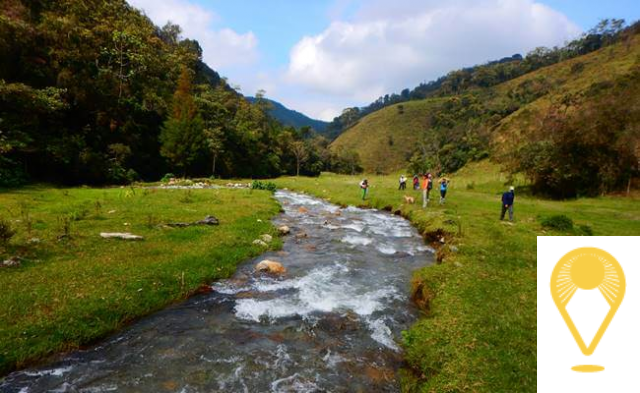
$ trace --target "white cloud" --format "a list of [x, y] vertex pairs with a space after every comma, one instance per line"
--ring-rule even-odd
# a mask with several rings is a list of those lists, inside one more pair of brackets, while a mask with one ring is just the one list
[[[558, 45], [580, 33], [580, 29], [562, 14], [540, 3], [530, 0], [454, 0], [444, 1], [422, 0], [378, 0], [367, 2], [350, 21], [335, 21], [319, 35], [304, 37], [293, 47], [284, 79], [291, 85], [305, 88], [310, 93], [322, 94], [342, 100], [346, 98], [362, 103], [369, 102], [386, 93], [397, 92], [405, 87], [415, 87], [419, 82], [432, 80], [452, 70], [481, 63], [517, 53], [524, 53], [538, 46]], [[317, 107], [312, 114], [320, 116], [324, 109]]]
[[251, 31], [242, 34], [228, 28], [215, 28], [214, 23], [221, 21], [218, 15], [198, 5], [185, 0], [128, 0], [131, 5], [144, 11], [149, 18], [157, 25], [162, 26], [168, 21], [180, 25], [183, 30], [183, 36], [197, 40], [203, 49], [203, 60], [211, 67], [217, 70], [223, 70], [237, 66], [244, 66], [253, 64], [258, 59], [257, 44], [257, 39]]

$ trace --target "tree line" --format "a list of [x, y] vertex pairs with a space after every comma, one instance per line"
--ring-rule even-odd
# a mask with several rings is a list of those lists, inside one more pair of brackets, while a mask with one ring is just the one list
[[180, 26], [170, 23], [158, 28], [146, 16], [123, 0], [106, 1], [96, 0], [5, 0], [0, 5], [0, 186], [15, 185], [30, 181], [46, 181], [70, 184], [124, 183], [139, 179], [154, 180], [169, 172], [190, 176], [267, 177], [296, 173], [314, 175], [323, 170], [339, 170], [351, 166], [352, 155], [329, 153], [327, 140], [280, 124], [269, 116], [267, 99], [259, 99], [252, 105], [202, 60], [202, 50], [197, 41], [182, 38]]
[[392, 105], [412, 100], [419, 100], [432, 97], [440, 97], [463, 94], [474, 89], [491, 87], [544, 67], [572, 58], [586, 54], [621, 41], [630, 42], [631, 38], [640, 28], [640, 22], [636, 22], [630, 26], [626, 26], [624, 19], [602, 19], [596, 26], [583, 34], [578, 38], [567, 43], [561, 47], [537, 47], [525, 56], [517, 54], [484, 64], [453, 71], [432, 81], [420, 84], [413, 89], [405, 88], [399, 93], [386, 94], [375, 101], [364, 107], [348, 107], [327, 126], [327, 136], [334, 138], [358, 122], [358, 120], [373, 112]]

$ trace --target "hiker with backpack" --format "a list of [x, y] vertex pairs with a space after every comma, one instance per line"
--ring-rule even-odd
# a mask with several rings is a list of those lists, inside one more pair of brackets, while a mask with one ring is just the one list
[[404, 190], [406, 189], [406, 185], [407, 179], [404, 175], [401, 175], [399, 181], [399, 186], [398, 190]]
[[445, 203], [445, 199], [448, 188], [449, 181], [446, 177], [442, 176], [440, 180], [440, 204], [442, 205]]
[[369, 180], [365, 179], [360, 182], [360, 187], [362, 191], [362, 200], [365, 200], [369, 186], [368, 181]]

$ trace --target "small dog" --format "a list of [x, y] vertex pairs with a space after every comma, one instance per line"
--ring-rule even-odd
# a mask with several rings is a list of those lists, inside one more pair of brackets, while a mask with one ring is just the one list
[[404, 198], [404, 202], [409, 204], [413, 204], [415, 203], [415, 199], [414, 197], [406, 196], [405, 194]]

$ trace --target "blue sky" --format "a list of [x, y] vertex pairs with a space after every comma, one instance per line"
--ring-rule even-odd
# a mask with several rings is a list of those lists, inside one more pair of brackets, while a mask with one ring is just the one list
[[628, 22], [640, 19], [640, 1], [516, 0], [321, 0], [241, 0], [129, 0], [133, 5], [144, 10], [156, 24], [163, 24], [169, 19], [183, 26], [184, 36], [197, 39], [204, 50], [204, 60], [248, 96], [264, 88], [268, 96], [311, 116], [329, 120], [347, 106], [365, 105], [383, 94], [397, 91], [437, 77], [453, 69], [476, 64], [515, 53], [525, 53], [537, 46], [559, 45], [593, 26], [603, 17], [625, 18]]

